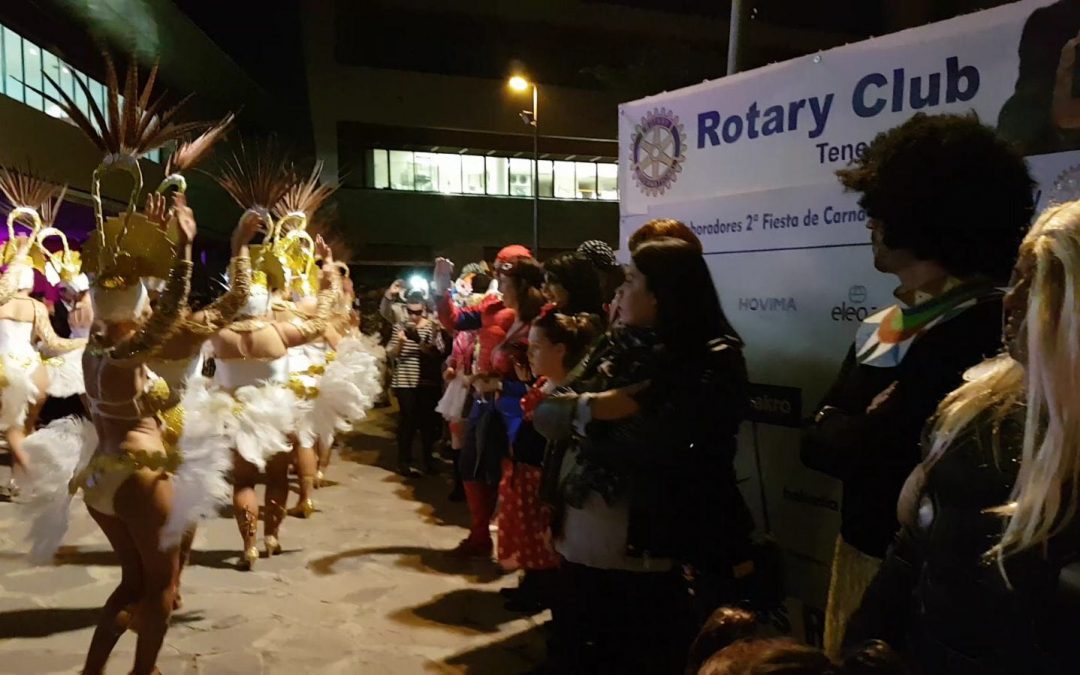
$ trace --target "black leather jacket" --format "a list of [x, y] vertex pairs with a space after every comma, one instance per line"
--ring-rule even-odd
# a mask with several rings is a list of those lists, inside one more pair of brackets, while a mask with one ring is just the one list
[[997, 674], [1054, 675], [1080, 672], [1080, 652], [1075, 645], [1080, 629], [1080, 527], [1073, 525], [1053, 541], [1045, 555], [1041, 549], [1005, 557], [1004, 568], [986, 553], [1001, 537], [1003, 518], [986, 510], [1007, 503], [1018, 471], [1024, 424], [1023, 409], [1017, 406], [998, 424], [987, 411], [963, 432], [933, 466], [920, 465], [906, 482], [899, 505], [901, 529], [880, 572], [849, 625], [846, 640], [850, 645], [872, 638], [883, 639], [906, 654], [920, 673], [939, 675]]
[[736, 485], [733, 463], [738, 428], [748, 408], [747, 380], [741, 342], [732, 336], [713, 339], [699, 355], [673, 354], [646, 331], [622, 329], [596, 346], [573, 389], [578, 393], [603, 391], [647, 380], [651, 384], [635, 396], [641, 411], [630, 418], [613, 422], [590, 421], [583, 437], [572, 430], [576, 398], [547, 398], [534, 413], [535, 428], [551, 440], [577, 442], [589, 478], [573, 487], [564, 486], [563, 498], [574, 502], [574, 491], [593, 491], [608, 499], [629, 496], [630, 512], [627, 551], [629, 555], [673, 558], [705, 568], [730, 568], [732, 557], [743, 555], [753, 527], [752, 517]]

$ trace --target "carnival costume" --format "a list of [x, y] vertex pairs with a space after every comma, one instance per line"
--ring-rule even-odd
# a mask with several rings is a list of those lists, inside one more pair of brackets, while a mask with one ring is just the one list
[[[189, 478], [219, 473], [220, 460], [211, 446], [186, 447], [165, 442], [157, 415], [168, 407], [170, 396], [166, 382], [153, 374], [146, 364], [156, 349], [172, 337], [184, 315], [193, 263], [176, 255], [180, 233], [174, 222], [157, 224], [135, 208], [144, 187], [139, 158], [147, 152], [206, 125], [175, 122], [176, 108], [162, 110], [160, 99], [150, 100], [156, 69], [152, 70], [141, 92], [135, 68], [129, 66], [122, 103], [114, 65], [108, 58], [108, 115], [93, 101], [82, 80], [75, 79], [85, 92], [91, 116], [85, 115], [72, 97], [56, 85], [60, 98], [42, 94], [61, 108], [106, 156], [94, 172], [91, 188], [96, 227], [83, 249], [83, 266], [89, 278], [95, 318], [106, 323], [142, 322], [131, 336], [113, 345], [103, 334], [92, 335], [83, 360], [85, 388], [91, 421], [68, 417], [56, 421], [27, 438], [26, 445], [48, 470], [35, 472], [31, 533], [33, 559], [48, 561], [66, 532], [70, 500], [80, 489], [89, 508], [108, 517], [116, 514], [113, 502], [116, 491], [137, 472], [148, 471], [173, 475], [173, 503], [203, 502], [212, 482]], [[134, 184], [125, 212], [106, 219], [100, 196], [101, 175], [117, 169], [131, 175]], [[166, 285], [149, 319], [143, 319], [150, 305], [143, 278], [167, 278]], [[173, 548], [190, 523], [182, 522], [162, 530], [159, 544], [164, 551]]]
[[[363, 342], [350, 338], [342, 338], [336, 327], [338, 321], [328, 322], [323, 334], [316, 339], [288, 350], [290, 386], [297, 398], [310, 404], [301, 409], [295, 432], [298, 449], [332, 448], [335, 433], [348, 430], [351, 424], [364, 418], [373, 405], [380, 391], [380, 368], [376, 356], [367, 350]], [[279, 222], [279, 239], [284, 256], [286, 288], [299, 298], [311, 298], [318, 283], [318, 269], [313, 240], [307, 231], [308, 223], [336, 187], [320, 184], [322, 163], [316, 164], [308, 178], [291, 186], [274, 210]], [[301, 501], [291, 513], [307, 518], [315, 511], [310, 491], [322, 476], [305, 474], [301, 471]], [[298, 310], [294, 303], [280, 303], [274, 307], [275, 315], [299, 327], [310, 318]], [[347, 320], [350, 308], [341, 305], [345, 294], [338, 292], [334, 299], [333, 316]]]
[[[14, 207], [7, 217], [8, 241], [3, 251], [3, 260], [8, 266], [0, 292], [0, 305], [29, 303], [32, 312], [3, 312], [0, 318], [0, 363], [3, 373], [0, 397], [0, 431], [25, 426], [30, 408], [46, 396], [65, 397], [82, 392], [81, 355], [86, 340], [59, 338], [52, 329], [47, 310], [43, 304], [19, 293], [33, 290], [35, 270], [45, 274], [47, 267], [68, 278], [79, 271], [78, 255], [68, 250], [66, 237], [50, 225], [67, 189], [30, 176], [2, 170], [0, 174], [0, 190]], [[43, 240], [56, 235], [63, 241], [63, 252], [55, 254], [44, 248]], [[31, 232], [26, 238], [16, 236], [15, 225], [21, 219], [29, 222]], [[47, 372], [45, 392], [41, 391], [34, 377], [44, 364]], [[15, 259], [21, 249], [29, 254], [25, 259]], [[41, 352], [50, 358], [43, 361]]]

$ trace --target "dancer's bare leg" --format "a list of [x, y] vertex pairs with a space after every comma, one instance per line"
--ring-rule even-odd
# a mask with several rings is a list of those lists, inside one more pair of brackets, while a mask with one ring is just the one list
[[259, 473], [257, 467], [243, 459], [234, 451], [233, 486], [233, 504], [235, 515], [243, 542], [243, 554], [240, 567], [250, 569], [258, 557], [256, 542], [258, 515], [258, 501], [255, 489]]
[[316, 474], [316, 480], [315, 485], [316, 489], [321, 488], [324, 478], [324, 474], [330, 463], [332, 456], [332, 443], [327, 444], [320, 441], [318, 444], [318, 468]]
[[307, 518], [313, 513], [314, 507], [312, 496], [317, 468], [318, 459], [314, 448], [303, 447], [299, 442], [295, 442], [293, 455], [297, 469], [299, 485], [299, 497], [297, 505], [288, 511], [292, 515]]
[[114, 502], [118, 516], [127, 527], [142, 563], [143, 593], [137, 609], [139, 629], [133, 671], [134, 675], [150, 675], [155, 672], [157, 660], [173, 609], [180, 568], [179, 545], [165, 551], [160, 550], [160, 536], [171, 509], [172, 501], [172, 484], [167, 475], [141, 469], [117, 491]]
[[280, 545], [278, 539], [281, 524], [286, 514], [285, 506], [288, 496], [288, 470], [291, 460], [291, 455], [284, 453], [280, 453], [268, 461], [266, 468], [265, 517], [264, 531], [268, 556], [280, 552]]
[[[47, 397], [42, 394], [36, 401], [29, 406], [23, 428], [12, 426], [4, 432], [6, 440], [12, 455], [12, 478], [17, 482], [22, 481], [26, 476], [31, 464], [29, 456], [23, 449], [23, 443], [28, 435], [33, 432], [41, 410]], [[39, 391], [43, 392], [47, 381], [43, 384], [36, 381], [39, 387]], [[42, 380], [39, 376], [34, 380]]]
[[184, 533], [180, 543], [179, 558], [179, 569], [177, 583], [177, 589], [174, 602], [174, 610], [179, 610], [182, 606], [182, 598], [180, 592], [180, 581], [183, 571], [189, 560], [194, 538], [197, 530], [197, 526], [193, 525]]
[[104, 672], [105, 665], [117, 641], [127, 628], [127, 619], [122, 619], [121, 614], [137, 603], [142, 595], [144, 587], [141, 561], [130, 533], [122, 521], [114, 516], [108, 516], [88, 507], [91, 516], [102, 530], [119, 559], [122, 575], [120, 583], [106, 601], [96, 627], [83, 670], [84, 675], [98, 675]]

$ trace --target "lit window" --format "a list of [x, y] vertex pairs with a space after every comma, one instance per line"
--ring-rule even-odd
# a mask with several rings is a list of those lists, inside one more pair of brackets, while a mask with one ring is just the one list
[[5, 27], [3, 31], [4, 47], [4, 88], [6, 95], [21, 102], [24, 102], [24, 93], [22, 65], [22, 37]]
[[390, 185], [392, 189], [403, 190], [415, 190], [414, 177], [413, 152], [392, 150], [389, 153]]
[[462, 181], [463, 181], [462, 192], [469, 194], [485, 194], [485, 166], [484, 157], [472, 155], [461, 155]]
[[[90, 119], [93, 120], [90, 109], [87, 97], [82, 88], [75, 80], [77, 79], [84, 83], [88, 82], [86, 76], [64, 65], [68, 72], [67, 77], [71, 78], [72, 82], [71, 89], [73, 93], [76, 104], [80, 111]], [[60, 76], [65, 77], [63, 69]]]
[[94, 80], [89, 80], [89, 87], [93, 96], [93, 99], [102, 113], [106, 115], [106, 108], [105, 101], [106, 97], [104, 84], [98, 82]]
[[42, 89], [42, 55], [39, 47], [24, 39], [23, 44], [23, 81], [26, 85], [25, 94], [25, 103], [39, 110], [43, 110], [43, 98], [32, 89]]
[[[70, 89], [71, 82], [69, 74], [66, 90], [61, 80], [60, 65], [59, 59], [54, 55], [48, 52], [42, 52], [42, 72], [58, 85], [63, 92], [69, 95], [72, 93]], [[48, 101], [43, 101], [44, 111], [51, 116], [62, 119], [65, 117], [63, 110], [56, 104]], [[59, 91], [43, 77], [41, 90], [63, 101]]]
[[428, 153], [416, 152], [414, 155], [414, 183], [416, 191], [423, 191], [428, 192], [437, 190], [438, 176], [437, 156], [433, 153]]
[[532, 187], [532, 181], [533, 163], [531, 159], [525, 159], [513, 158], [509, 160], [510, 186], [510, 195], [518, 197], [529, 197], [533, 196]]
[[540, 196], [549, 198], [553, 196], [553, 166], [551, 161], [542, 159], [539, 163], [539, 182]]
[[372, 187], [379, 189], [385, 189], [390, 187], [389, 178], [389, 167], [387, 151], [382, 149], [376, 149], [372, 151], [371, 178]]
[[597, 165], [597, 194], [600, 199], [609, 200], [618, 200], [618, 165], [611, 163], [602, 163]]
[[487, 194], [496, 195], [508, 195], [508, 163], [507, 158], [501, 157], [486, 157], [487, 190]]
[[457, 154], [437, 154], [438, 174], [438, 191], [443, 193], [454, 194], [462, 192], [462, 157]]
[[554, 198], [573, 199], [577, 198], [575, 168], [574, 162], [554, 161]]
[[584, 199], [595, 199], [597, 183], [596, 165], [592, 163], [580, 162], [576, 162], [577, 192], [577, 198]]

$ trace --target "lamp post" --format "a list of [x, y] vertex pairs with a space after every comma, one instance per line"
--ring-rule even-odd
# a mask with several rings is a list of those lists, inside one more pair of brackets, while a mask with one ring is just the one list
[[531, 87], [532, 93], [532, 109], [521, 112], [520, 116], [525, 123], [533, 128], [533, 170], [532, 175], [533, 197], [533, 239], [532, 246], [534, 256], [539, 257], [539, 177], [538, 167], [539, 159], [538, 140], [539, 136], [538, 115], [538, 88], [536, 83], [531, 82], [520, 76], [510, 77], [508, 84], [514, 91], [525, 91]]

